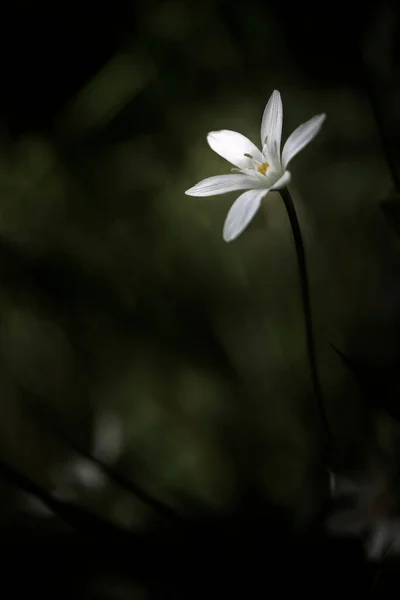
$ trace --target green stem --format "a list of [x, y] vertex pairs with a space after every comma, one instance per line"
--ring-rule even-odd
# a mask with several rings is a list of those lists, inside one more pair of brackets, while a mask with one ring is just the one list
[[299, 222], [293, 202], [292, 198], [287, 188], [283, 188], [280, 192], [283, 201], [287, 212], [293, 236], [296, 251], [299, 274], [305, 326], [307, 352], [312, 384], [322, 427], [322, 440], [324, 447], [326, 462], [330, 463], [330, 454], [332, 446], [332, 435], [331, 430], [324, 406], [322, 389], [318, 372], [313, 331], [309, 286], [305, 253]]

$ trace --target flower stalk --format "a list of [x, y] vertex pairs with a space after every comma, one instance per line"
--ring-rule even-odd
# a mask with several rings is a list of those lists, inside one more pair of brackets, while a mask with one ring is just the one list
[[303, 308], [307, 353], [312, 385], [317, 405], [321, 426], [321, 430], [324, 447], [324, 456], [328, 467], [330, 463], [330, 457], [332, 445], [332, 434], [328, 419], [324, 405], [322, 389], [317, 365], [310, 296], [308, 275], [305, 251], [298, 218], [291, 195], [287, 188], [283, 188], [280, 192], [288, 217], [293, 237], [296, 253], [299, 273], [301, 293]]

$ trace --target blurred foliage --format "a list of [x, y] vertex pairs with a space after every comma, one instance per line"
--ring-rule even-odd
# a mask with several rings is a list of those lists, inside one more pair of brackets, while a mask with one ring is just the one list
[[[319, 111], [329, 115], [320, 137], [293, 165], [295, 188], [291, 189], [300, 218], [308, 256], [319, 363], [326, 404], [336, 439], [339, 463], [355, 466], [377, 441], [370, 437], [371, 427], [396, 432], [387, 454], [395, 462], [397, 429], [377, 401], [372, 410], [330, 343], [365, 360], [398, 362], [400, 321], [399, 241], [379, 211], [379, 203], [388, 198], [394, 186], [381, 144], [382, 127], [393, 132], [388, 144], [393, 156], [400, 123], [395, 113], [399, 94], [393, 44], [377, 53], [383, 31], [394, 41], [398, 23], [395, 3], [383, 5], [376, 27], [368, 4], [356, 21], [343, 19], [344, 3], [324, 5], [323, 15], [307, 3], [301, 9], [280, 3], [207, 1], [193, 5], [185, 0], [118, 2], [104, 8], [90, 2], [57, 5], [56, 11], [44, 3], [19, 2], [10, 9], [3, 45], [0, 164], [0, 411], [0, 455], [47, 489], [73, 499], [120, 525], [142, 532], [154, 522], [153, 510], [80, 461], [67, 442], [29, 410], [30, 399], [51, 410], [56, 423], [87, 448], [99, 452], [96, 437], [114, 444], [111, 466], [183, 515], [233, 514], [253, 488], [265, 499], [289, 510], [297, 526], [305, 526], [318, 511], [318, 423], [308, 375], [298, 277], [291, 234], [279, 194], [271, 193], [251, 226], [234, 244], [222, 242], [222, 224], [234, 194], [210, 198], [188, 198], [183, 191], [204, 177], [226, 171], [224, 161], [210, 151], [204, 138], [210, 129], [236, 129], [257, 142], [260, 117], [272, 89], [282, 90], [285, 114], [284, 134]], [[36, 503], [17, 490], [4, 485], [3, 523], [22, 518], [24, 512], [48, 522]], [[378, 129], [371, 103], [370, 89], [375, 90], [383, 120]], [[142, 592], [122, 591], [89, 597], [142, 598]]]

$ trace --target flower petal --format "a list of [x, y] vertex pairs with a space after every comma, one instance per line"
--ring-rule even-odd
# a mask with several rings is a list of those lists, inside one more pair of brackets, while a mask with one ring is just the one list
[[290, 182], [291, 178], [291, 174], [289, 171], [285, 171], [275, 182], [271, 184], [270, 189], [274, 190], [278, 190], [283, 188]]
[[259, 162], [263, 162], [260, 150], [247, 138], [241, 134], [230, 130], [223, 130], [219, 131], [213, 131], [208, 134], [207, 140], [211, 148], [221, 156], [240, 169], [252, 166], [252, 160], [244, 155], [246, 154], [250, 154]]
[[294, 130], [287, 140], [283, 149], [282, 156], [282, 166], [284, 170], [289, 163], [306, 145], [310, 143], [319, 132], [326, 117], [325, 113], [312, 117], [311, 119], [304, 123]]
[[201, 181], [191, 188], [185, 191], [186, 195], [201, 197], [223, 194], [228, 192], [259, 187], [257, 178], [249, 175], [235, 174], [229, 174], [225, 175], [219, 175], [207, 178]]
[[267, 160], [274, 169], [278, 169], [280, 165], [280, 152], [283, 117], [283, 110], [281, 96], [278, 90], [274, 90], [265, 108], [262, 120], [261, 129], [261, 143], [266, 148], [262, 150], [267, 156]]
[[238, 237], [248, 225], [256, 213], [260, 205], [262, 198], [268, 193], [269, 189], [256, 190], [252, 189], [239, 196], [234, 203], [229, 211], [224, 224], [223, 233], [223, 239], [227, 242], [231, 241]]
[[264, 162], [267, 162], [271, 168], [273, 172], [282, 171], [280, 152], [280, 148], [278, 148], [276, 142], [271, 141], [267, 142], [264, 146], [262, 151]]

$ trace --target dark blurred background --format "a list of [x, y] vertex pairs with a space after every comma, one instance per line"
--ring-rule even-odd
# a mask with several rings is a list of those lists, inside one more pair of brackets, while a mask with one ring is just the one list
[[296, 258], [288, 222], [279, 193], [271, 193], [247, 231], [233, 244], [222, 242], [222, 225], [235, 194], [209, 198], [189, 198], [183, 192], [203, 178], [226, 171], [228, 165], [206, 145], [207, 131], [226, 128], [239, 131], [258, 143], [262, 111], [273, 89], [281, 90], [284, 107], [284, 137], [316, 113], [327, 112], [327, 120], [317, 139], [294, 161], [292, 194], [299, 214], [308, 258], [318, 359], [326, 407], [334, 435], [337, 468], [354, 471], [373, 460], [396, 481], [399, 450], [400, 257], [398, 183], [400, 164], [399, 8], [395, 1], [376, 3], [265, 1], [116, 0], [103, 4], [87, 0], [54, 3], [19, 1], [3, 6], [0, 61], [0, 530], [4, 554], [1, 596], [28, 592], [55, 598], [162, 598], [227, 597], [235, 592], [247, 598], [279, 592], [342, 590], [364, 593], [397, 585], [396, 566], [368, 562], [362, 543], [327, 535], [321, 520], [323, 485], [318, 419], [309, 378]]

